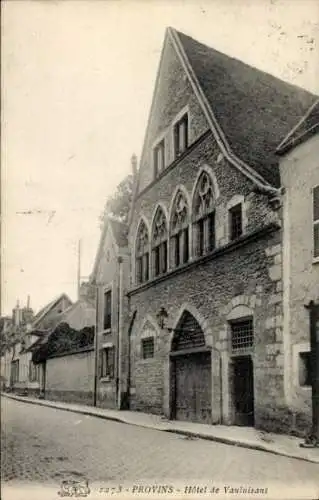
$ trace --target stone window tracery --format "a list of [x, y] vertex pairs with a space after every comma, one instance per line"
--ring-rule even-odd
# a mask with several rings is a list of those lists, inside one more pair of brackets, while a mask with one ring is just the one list
[[196, 256], [200, 256], [214, 249], [215, 247], [215, 202], [213, 182], [207, 172], [203, 172], [199, 178], [195, 192], [193, 209], [194, 211], [193, 215], [194, 221], [194, 234], [195, 250]]
[[171, 221], [172, 262], [175, 268], [176, 267], [189, 261], [189, 211], [187, 201], [183, 193], [180, 190], [176, 195], [173, 207], [173, 211]]
[[159, 276], [167, 271], [167, 239], [168, 235], [167, 226], [167, 222], [166, 217], [162, 208], [158, 206], [153, 223], [152, 240], [153, 269], [154, 276]]
[[149, 279], [149, 237], [148, 230], [144, 221], [140, 221], [136, 242], [136, 275], [137, 283], [143, 283]]

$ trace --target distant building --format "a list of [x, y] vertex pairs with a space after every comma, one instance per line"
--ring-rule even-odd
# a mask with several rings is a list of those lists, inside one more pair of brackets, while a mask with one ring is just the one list
[[32, 311], [29, 305], [25, 308], [20, 309], [19, 304], [13, 309], [11, 333], [12, 341], [8, 349], [2, 358], [5, 366], [6, 380], [6, 387], [12, 390], [32, 392], [38, 392], [40, 387], [42, 374], [32, 361], [32, 355], [29, 349], [33, 343], [44, 336], [49, 329], [53, 326], [57, 316], [73, 303], [64, 293], [43, 308], [34, 316]]

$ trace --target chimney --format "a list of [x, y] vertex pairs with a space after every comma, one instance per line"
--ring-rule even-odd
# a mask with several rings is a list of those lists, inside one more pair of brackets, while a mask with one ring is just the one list
[[28, 295], [27, 298], [27, 306], [22, 309], [22, 320], [24, 324], [29, 324], [32, 322], [33, 316], [33, 311], [31, 307], [30, 306], [30, 295]]

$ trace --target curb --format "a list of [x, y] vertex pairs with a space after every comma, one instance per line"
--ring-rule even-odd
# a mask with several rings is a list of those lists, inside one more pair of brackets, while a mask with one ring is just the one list
[[56, 402], [50, 402], [42, 400], [30, 400], [27, 398], [4, 393], [0, 396], [26, 403], [60, 410], [98, 418], [124, 424], [138, 426], [136, 427], [146, 428], [158, 431], [176, 434], [188, 437], [193, 437], [197, 439], [202, 439], [228, 445], [270, 453], [278, 456], [282, 456], [311, 463], [319, 464], [319, 459], [304, 457], [269, 448], [260, 444], [247, 443], [233, 439], [216, 436], [178, 429], [160, 428], [155, 425], [138, 423], [129, 421], [124, 418], [115, 417], [105, 414], [98, 414], [93, 411], [74, 408], [62, 407], [56, 404]]

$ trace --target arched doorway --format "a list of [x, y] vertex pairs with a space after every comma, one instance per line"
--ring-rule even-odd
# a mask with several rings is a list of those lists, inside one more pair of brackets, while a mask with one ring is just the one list
[[204, 334], [200, 325], [191, 313], [185, 310], [174, 332], [170, 354], [171, 362], [171, 418], [178, 420], [206, 423], [211, 423], [211, 408], [212, 393], [211, 378], [211, 353], [210, 349], [206, 347]]

